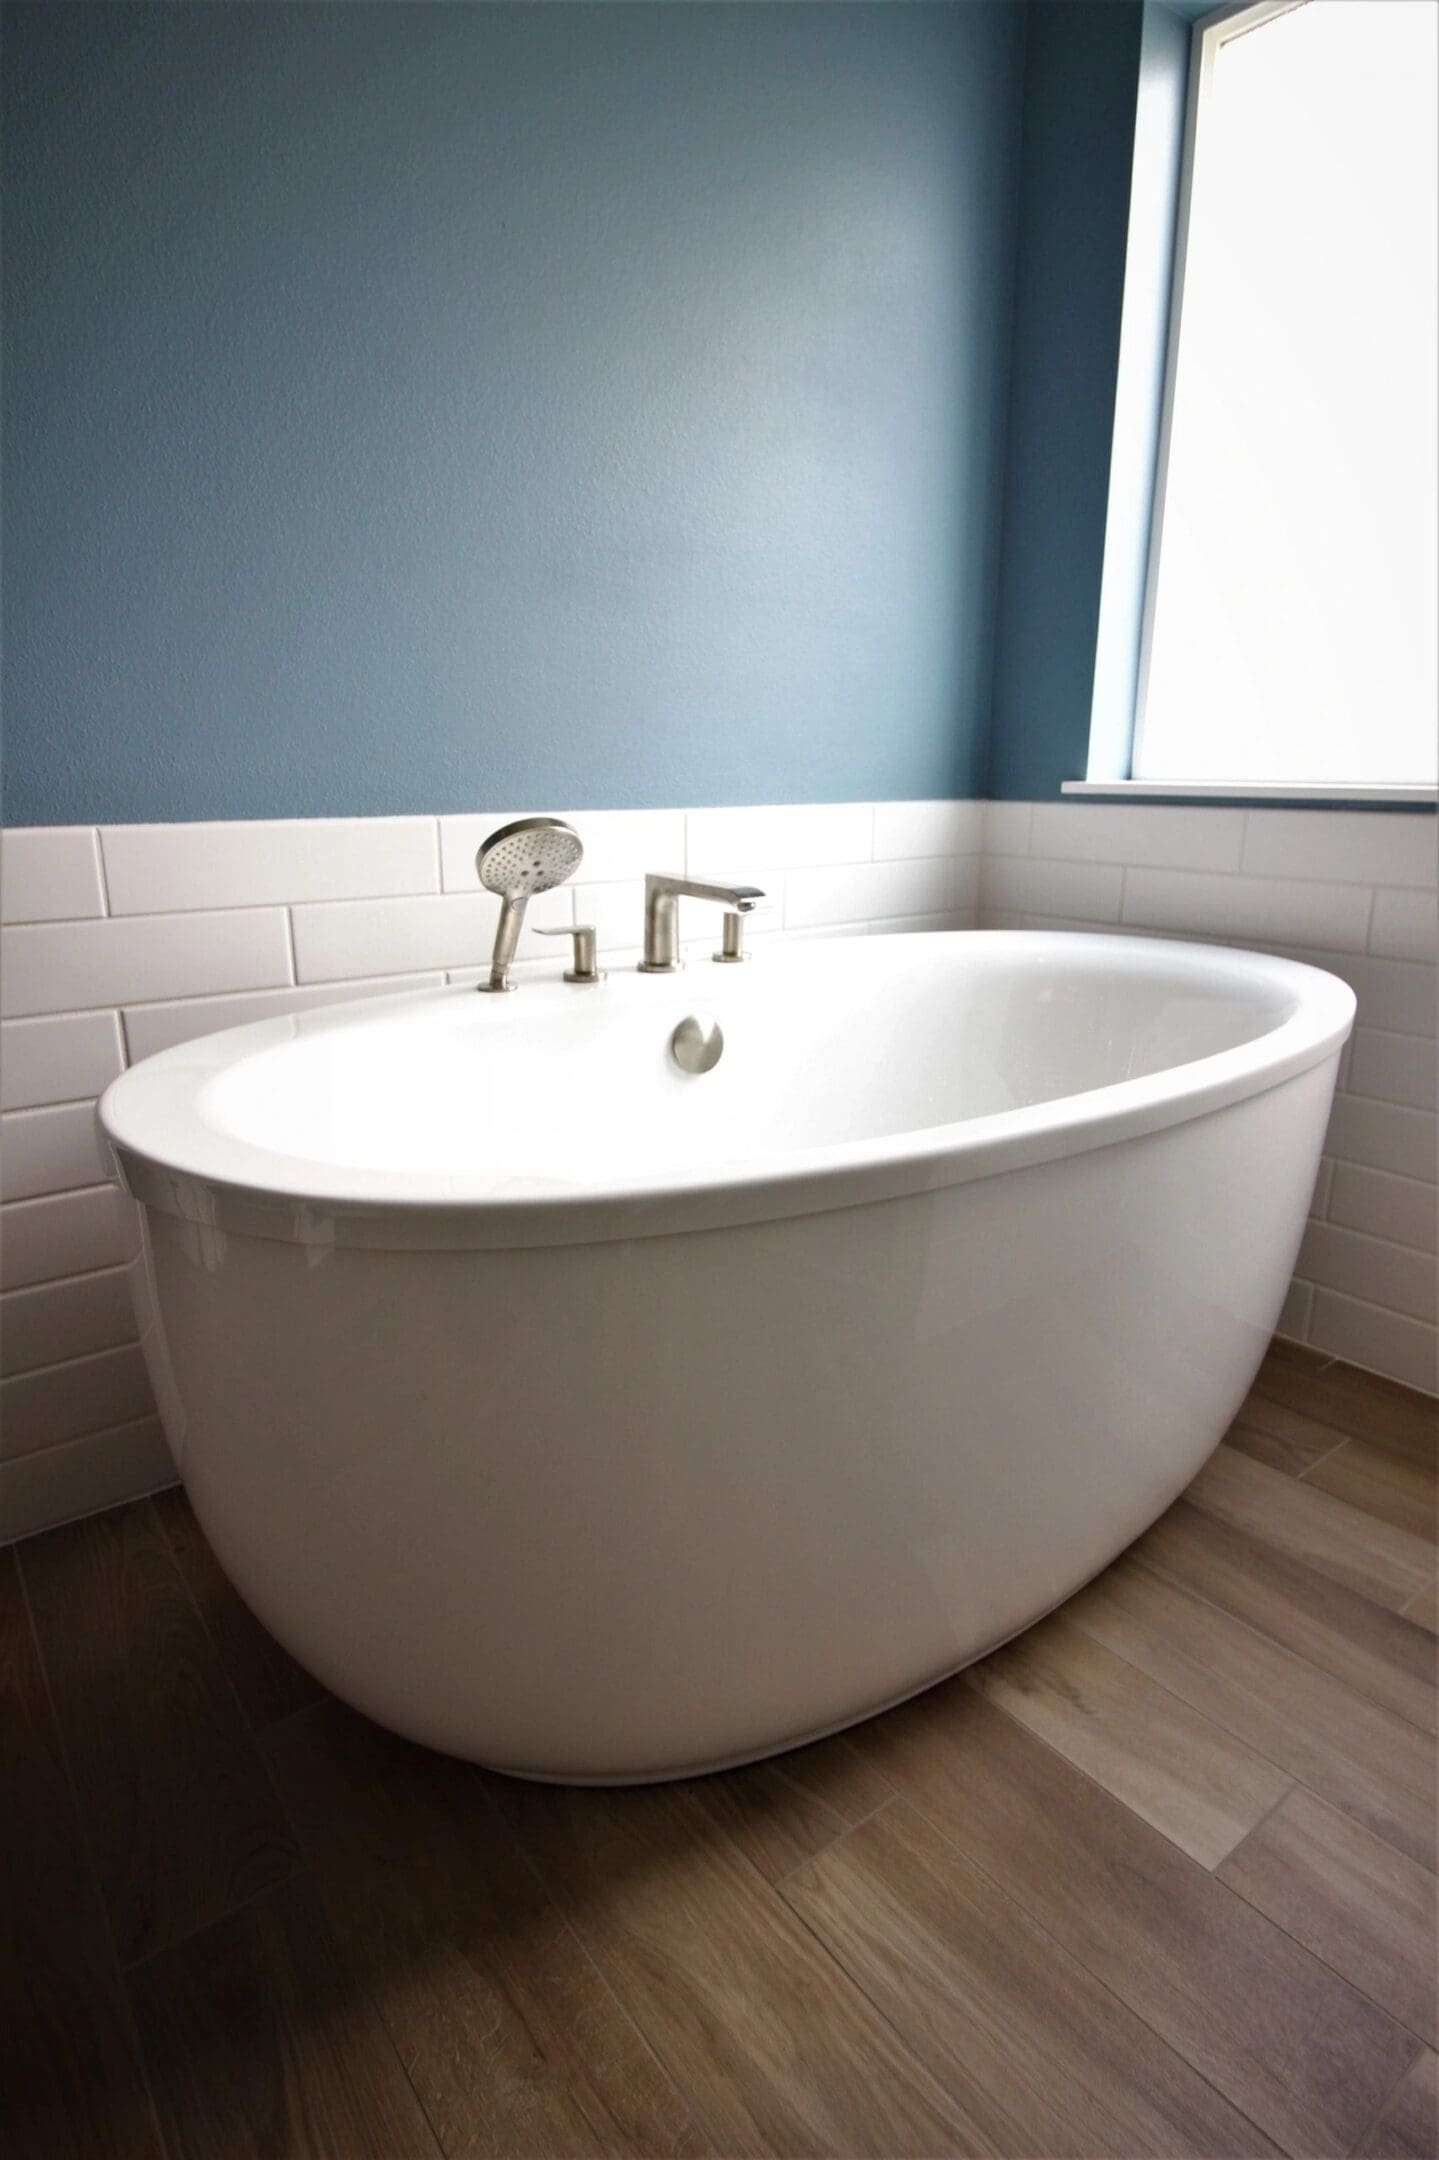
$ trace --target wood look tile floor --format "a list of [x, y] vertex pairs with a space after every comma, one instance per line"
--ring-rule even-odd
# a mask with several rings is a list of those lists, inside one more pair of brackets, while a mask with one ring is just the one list
[[1318, 2156], [1430, 2160], [1436, 2153], [1435, 1609], [1436, 1405], [1337, 1363], [1276, 1344], [1224, 1445], [1162, 1521], [1059, 1613], [968, 1672], [838, 1739], [715, 1778], [624, 1792], [525, 1787], [396, 1741], [325, 1694], [265, 1633], [230, 1588], [177, 1490], [1, 1551], [0, 2152], [17, 2160], [399, 2160], [399, 2156], [721, 2155]]

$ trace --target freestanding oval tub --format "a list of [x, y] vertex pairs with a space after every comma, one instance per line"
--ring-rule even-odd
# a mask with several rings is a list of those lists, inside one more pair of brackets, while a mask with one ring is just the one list
[[[745, 969], [696, 964], [673, 978], [616, 973], [598, 988], [531, 979], [510, 999], [428, 991], [272, 1020], [173, 1048], [123, 1075], [104, 1095], [100, 1119], [148, 1223], [147, 1348], [180, 1474], [224, 1566], [274, 1634], [332, 1690], [409, 1737], [517, 1774], [581, 1782], [663, 1778], [769, 1753], [859, 1719], [957, 1669], [1053, 1608], [1146, 1527], [1187, 1483], [1226, 1427], [1270, 1338], [1296, 1255], [1353, 1000], [1343, 983], [1293, 962], [1217, 948], [1077, 935], [960, 932], [769, 946]], [[692, 1012], [720, 1019], [727, 1047], [711, 1073], [685, 1075], [668, 1053], [675, 1024]]]

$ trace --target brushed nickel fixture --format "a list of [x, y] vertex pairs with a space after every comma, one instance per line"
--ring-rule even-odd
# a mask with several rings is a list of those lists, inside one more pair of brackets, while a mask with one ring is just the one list
[[573, 965], [564, 971], [563, 980], [570, 983], [591, 984], [606, 980], [606, 971], [597, 966], [597, 931], [593, 924], [539, 928], [536, 934], [548, 937], [570, 937], [573, 941]]
[[553, 817], [531, 817], [511, 822], [489, 835], [476, 854], [476, 872], [483, 887], [501, 897], [501, 908], [489, 978], [476, 986], [481, 990], [496, 993], [510, 991], [516, 986], [508, 979], [529, 898], [554, 888], [571, 876], [583, 857], [582, 843], [571, 826]]
[[737, 910], [726, 910], [723, 919], [721, 948], [715, 951], [712, 956], [715, 962], [723, 964], [736, 964], [748, 961], [753, 956], [743, 946], [744, 916]]
[[710, 1072], [723, 1054], [724, 1038], [719, 1021], [710, 1015], [692, 1013], [679, 1022], [671, 1038], [670, 1049], [675, 1063], [687, 1074], [699, 1075]]
[[640, 964], [640, 972], [663, 973], [678, 971], [683, 965], [678, 949], [678, 900], [685, 896], [717, 901], [737, 917], [752, 911], [764, 896], [763, 890], [752, 886], [690, 878], [677, 874], [650, 873], [645, 878], [644, 956]]

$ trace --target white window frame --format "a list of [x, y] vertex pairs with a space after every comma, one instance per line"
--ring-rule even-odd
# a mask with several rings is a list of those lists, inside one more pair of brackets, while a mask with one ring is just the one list
[[1162, 544], [1195, 173], [1202, 142], [1201, 119], [1218, 52], [1225, 43], [1305, 4], [1307, 0], [1232, 0], [1193, 23], [1176, 222], [1174, 266], [1166, 334], [1164, 374], [1142, 608], [1134, 716], [1128, 779], [1100, 778], [1063, 782], [1062, 792], [1070, 794], [1267, 799], [1434, 803], [1437, 791], [1428, 785], [1376, 785], [1205, 780], [1139, 779], [1132, 776], [1140, 762], [1148, 702], [1153, 630]]

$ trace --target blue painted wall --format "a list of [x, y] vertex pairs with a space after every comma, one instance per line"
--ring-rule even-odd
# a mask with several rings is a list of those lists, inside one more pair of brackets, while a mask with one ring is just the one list
[[[8, 14], [4, 813], [16, 822], [395, 812], [498, 802], [592, 805], [950, 795], [982, 788], [994, 633], [1023, 13], [1013, 5], [34, 5]], [[1054, 361], [1038, 340], [1017, 383], [1013, 419], [1025, 439], [1007, 494], [1003, 727], [1069, 680], [1064, 643], [1036, 669], [1018, 665], [1057, 518], [1074, 538], [1093, 512], [1089, 450], [1103, 367]], [[1109, 323], [1112, 250], [1087, 210], [1040, 205], [1041, 181], [1073, 152], [1040, 139], [1080, 91], [1078, 124], [1106, 208], [1124, 131], [1122, 81], [1065, 80], [1067, 9], [1044, 9], [1026, 150], [1025, 214], [1043, 226], [1040, 271], [1068, 290], [1077, 328]], [[1105, 53], [1137, 52], [1137, 9], [1114, 4]], [[1021, 331], [1033, 342], [1044, 284], [1031, 273], [1021, 294]], [[1016, 749], [995, 761], [1005, 786], [1045, 759]]]
[[1029, 11], [1022, 135], [1011, 385], [987, 793], [1000, 798], [1039, 799], [1057, 794], [1062, 779], [1084, 778], [1096, 657], [1143, 21], [1142, 0], [1040, 0]]

